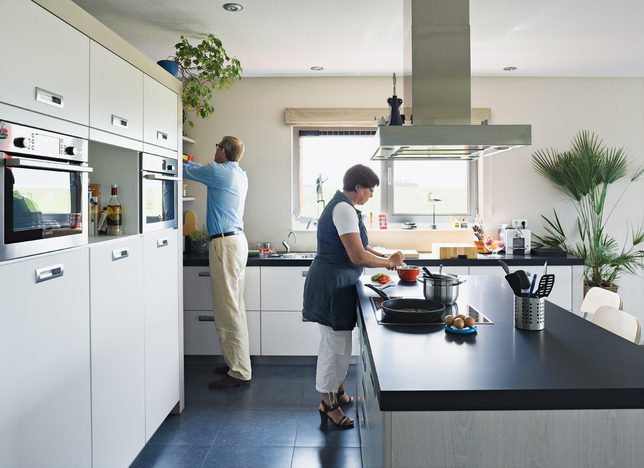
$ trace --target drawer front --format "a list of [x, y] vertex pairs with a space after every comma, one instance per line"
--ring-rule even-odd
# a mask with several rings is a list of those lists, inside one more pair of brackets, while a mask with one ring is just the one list
[[261, 267], [261, 306], [262, 310], [280, 311], [302, 311], [304, 285], [309, 267]]
[[[207, 312], [190, 310], [184, 310], [184, 354], [189, 355], [221, 355], [222, 353], [220, 344], [213, 318], [212, 311]], [[251, 311], [247, 313], [247, 321], [249, 333], [249, 347], [251, 355], [260, 355], [260, 311]]]
[[262, 355], [270, 356], [271, 355], [317, 355], [320, 337], [317, 323], [311, 322], [303, 322], [301, 313], [285, 311], [266, 312], [262, 311], [262, 321], [261, 325], [262, 335]]
[[[212, 312], [212, 302], [210, 278], [210, 272], [208, 267], [184, 267], [183, 283], [184, 291], [183, 301], [184, 303], [184, 310], [193, 310], [208, 311]], [[244, 301], [246, 310], [260, 310], [260, 267], [247, 267], [244, 294]]]

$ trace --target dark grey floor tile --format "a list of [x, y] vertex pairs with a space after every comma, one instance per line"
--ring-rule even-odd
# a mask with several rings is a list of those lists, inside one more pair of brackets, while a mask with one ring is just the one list
[[305, 385], [303, 380], [264, 381], [260, 379], [253, 379], [250, 384], [242, 386], [236, 398], [230, 400], [230, 409], [277, 409], [291, 411], [299, 411], [302, 406], [302, 399]]
[[224, 446], [220, 447], [213, 447], [204, 461], [203, 468], [249, 468], [253, 467], [262, 468], [289, 468], [291, 464], [294, 449], [291, 447], [237, 447]]
[[332, 447], [306, 448], [303, 447], [295, 447], [291, 468], [362, 468], [360, 448]]
[[207, 409], [199, 408], [195, 409], [187, 408], [179, 415], [169, 415], [147, 444], [160, 445], [183, 445], [210, 446], [213, 442], [226, 417], [228, 410]]
[[150, 445], [149, 443], [141, 452], [130, 466], [130, 468], [200, 468], [210, 448], [206, 446]]
[[294, 447], [300, 411], [266, 410], [231, 410], [215, 439], [213, 446], [273, 446]]
[[329, 420], [325, 423], [321, 423], [319, 411], [301, 411], [295, 445], [297, 447], [360, 447], [360, 438], [359, 427], [355, 410], [343, 408], [345, 415], [354, 420], [354, 429], [342, 429], [336, 426]]

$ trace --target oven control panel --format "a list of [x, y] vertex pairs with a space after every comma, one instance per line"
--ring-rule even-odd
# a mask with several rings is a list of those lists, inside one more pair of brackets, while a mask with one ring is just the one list
[[50, 158], [61, 159], [80, 162], [87, 162], [87, 140], [71, 136], [58, 134], [42, 130], [24, 126], [4, 121], [0, 121], [0, 151], [25, 155], [29, 155], [42, 158]]

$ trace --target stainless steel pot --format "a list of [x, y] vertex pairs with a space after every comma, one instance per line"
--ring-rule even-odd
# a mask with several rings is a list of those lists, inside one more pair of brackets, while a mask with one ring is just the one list
[[459, 285], [466, 281], [465, 280], [461, 280], [457, 277], [449, 275], [433, 274], [430, 276], [423, 275], [422, 280], [424, 283], [424, 295], [427, 300], [432, 300], [440, 302], [444, 304], [454, 304], [458, 298], [459, 290]]

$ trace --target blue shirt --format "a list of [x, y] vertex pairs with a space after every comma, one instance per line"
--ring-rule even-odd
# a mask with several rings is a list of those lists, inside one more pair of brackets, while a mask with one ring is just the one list
[[229, 161], [225, 163], [217, 163], [213, 162], [206, 165], [190, 162], [183, 163], [183, 178], [205, 184], [207, 188], [207, 209], [206, 226], [210, 236], [233, 231], [243, 231], [243, 220], [244, 208], [248, 187], [248, 178], [245, 170], [241, 168], [237, 162]]

